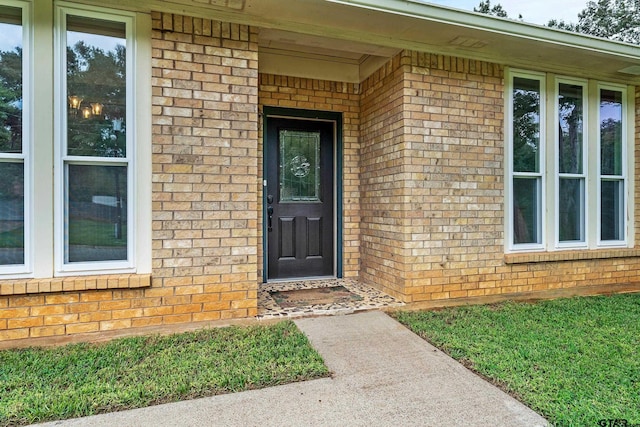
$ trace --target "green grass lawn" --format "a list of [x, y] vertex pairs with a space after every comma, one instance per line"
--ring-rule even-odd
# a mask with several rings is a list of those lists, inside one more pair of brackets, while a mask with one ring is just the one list
[[115, 234], [114, 223], [94, 220], [80, 219], [75, 219], [69, 223], [69, 245], [76, 245], [103, 246], [126, 246], [127, 227], [123, 224], [121, 239], [116, 239]]
[[165, 336], [152, 336], [120, 339], [101, 344], [77, 344], [54, 348], [0, 351], [0, 426], [17, 425], [89, 415], [211, 395], [233, 392], [328, 376], [328, 371], [319, 355], [310, 345], [307, 339], [290, 320], [271, 325], [206, 329], [195, 332]]
[[596, 426], [601, 419], [625, 419], [631, 424], [640, 424], [640, 293], [610, 296], [580, 297], [532, 303], [508, 303], [486, 306], [468, 306], [424, 312], [398, 312], [393, 315], [415, 332], [466, 365], [500, 386], [557, 426]]
[[[114, 223], [94, 220], [85, 220], [75, 219], [70, 223], [69, 230], [69, 244], [74, 245], [101, 246], [126, 246], [127, 227], [123, 224], [121, 239], [116, 239], [115, 232]], [[24, 231], [23, 226], [12, 230], [0, 233], [0, 248], [22, 248], [24, 245]]]
[[20, 248], [24, 247], [24, 227], [19, 227], [8, 231], [0, 232], [0, 248]]

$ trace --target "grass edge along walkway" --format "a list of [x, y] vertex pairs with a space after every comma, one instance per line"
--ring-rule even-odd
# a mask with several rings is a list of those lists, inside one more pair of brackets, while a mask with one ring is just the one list
[[259, 388], [329, 376], [329, 372], [320, 356], [311, 346], [306, 336], [289, 320], [268, 325], [240, 326], [204, 329], [193, 332], [125, 338], [97, 344], [82, 343], [50, 348], [31, 348], [0, 351], [0, 426], [19, 425], [85, 416], [213, 395]]
[[543, 416], [555, 426], [585, 426], [608, 425], [609, 420], [618, 420], [625, 425], [640, 425], [640, 294], [622, 294], [609, 296], [578, 297], [527, 303], [509, 302], [484, 306], [463, 306], [430, 311], [398, 311], [391, 314], [408, 328], [506, 391]]

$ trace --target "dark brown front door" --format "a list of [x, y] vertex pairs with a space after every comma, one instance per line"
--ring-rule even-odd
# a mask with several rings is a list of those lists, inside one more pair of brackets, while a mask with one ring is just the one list
[[334, 275], [334, 164], [333, 160], [334, 142], [334, 122], [277, 118], [267, 118], [266, 183], [265, 189], [266, 199], [265, 219], [267, 234], [267, 278], [272, 279], [330, 276]]

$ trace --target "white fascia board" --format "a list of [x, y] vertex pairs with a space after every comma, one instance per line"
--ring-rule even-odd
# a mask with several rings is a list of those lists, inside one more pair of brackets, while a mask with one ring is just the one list
[[419, 2], [415, 0], [324, 0], [329, 2], [357, 7], [387, 13], [421, 19], [504, 35], [539, 41], [596, 52], [616, 55], [636, 60], [640, 60], [640, 49], [634, 45], [547, 27], [479, 13]]

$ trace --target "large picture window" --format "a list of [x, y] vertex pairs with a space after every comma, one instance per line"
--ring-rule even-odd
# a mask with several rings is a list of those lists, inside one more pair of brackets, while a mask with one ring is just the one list
[[507, 92], [508, 112], [508, 160], [507, 251], [582, 249], [593, 249], [603, 246], [627, 247], [628, 243], [628, 195], [627, 136], [628, 131], [626, 90], [624, 86], [550, 76], [546, 74], [511, 71], [509, 75]]
[[151, 270], [151, 17], [147, 14], [73, 3], [23, 0], [0, 0], [0, 279], [46, 278], [65, 276], [130, 273], [147, 274]]
[[63, 236], [60, 240], [63, 245], [62, 269], [69, 269], [78, 264], [110, 261], [126, 263], [129, 259], [131, 211], [129, 207], [131, 150], [128, 135], [128, 100], [130, 99], [127, 68], [129, 57], [127, 53], [127, 20], [114, 20], [101, 14], [86, 12], [81, 15], [76, 11], [62, 10], [61, 29], [65, 43], [60, 45], [65, 51], [62, 56], [66, 79], [66, 114], [62, 121], [67, 127], [61, 132], [62, 190], [64, 200], [61, 218]]

